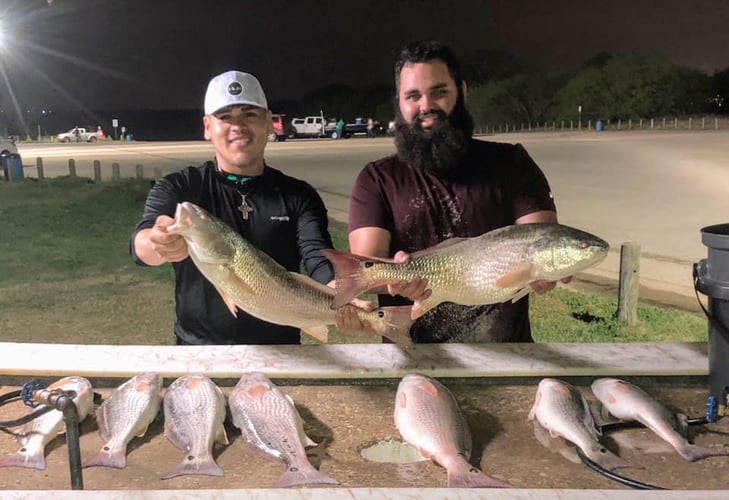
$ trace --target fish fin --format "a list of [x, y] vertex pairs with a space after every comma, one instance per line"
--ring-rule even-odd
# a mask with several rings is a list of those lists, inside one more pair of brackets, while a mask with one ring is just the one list
[[514, 303], [521, 299], [522, 298], [528, 295], [532, 290], [531, 286], [526, 286], [520, 290], [512, 297], [511, 302]]
[[186, 475], [206, 475], [223, 477], [224, 473], [222, 469], [210, 456], [207, 459], [199, 462], [194, 460], [190, 460], [186, 459], [162, 476], [161, 479], [169, 479], [175, 477]]
[[321, 251], [325, 257], [330, 260], [334, 268], [336, 288], [335, 289], [335, 296], [332, 302], [332, 308], [336, 309], [348, 303], [353, 299], [373, 286], [368, 283], [362, 271], [365, 262], [380, 261], [382, 260], [360, 256], [332, 249], [325, 249]]
[[436, 298], [431, 294], [428, 298], [422, 301], [416, 301], [413, 305], [411, 311], [411, 319], [415, 320], [433, 308], [440, 304], [440, 300]]
[[676, 447], [676, 451], [685, 459], [692, 462], [710, 457], [721, 456], [729, 456], [729, 451], [725, 451], [717, 449], [713, 449], [693, 444], [687, 443], [685, 445]]
[[685, 414], [681, 413], [675, 413], [675, 417], [678, 428], [677, 431], [684, 437], [688, 438], [688, 418]]
[[106, 451], [107, 446], [104, 446], [95, 456], [85, 460], [82, 463], [82, 468], [98, 466], [122, 469], [126, 467], [127, 463], [126, 458], [126, 448], [121, 448], [111, 451]]
[[42, 449], [40, 453], [28, 454], [30, 453], [18, 452], [12, 453], [0, 460], [0, 467], [18, 467], [41, 470], [46, 470], [46, 463]]
[[227, 445], [229, 444], [229, 439], [228, 441], [227, 433], [223, 424], [221, 423], [217, 434], [215, 440], [216, 443]]
[[605, 469], [612, 471], [621, 468], [634, 468], [641, 469], [644, 467], [634, 465], [618, 456], [613, 453], [609, 450], [597, 442], [593, 448], [593, 449], [583, 451], [587, 457]]
[[510, 484], [487, 475], [464, 459], [462, 459], [453, 464], [447, 469], [448, 487], [453, 488], [512, 488]]
[[412, 346], [413, 342], [409, 332], [411, 326], [413, 322], [411, 315], [411, 306], [388, 306], [377, 309], [385, 313], [387, 321], [387, 328], [381, 335], [401, 346], [406, 347]]
[[535, 437], [539, 443], [550, 451], [558, 454], [570, 461], [577, 464], [582, 464], [581, 460], [577, 454], [574, 446], [573, 446], [564, 439], [560, 437], [556, 438], [551, 437], [549, 433], [538, 421], [534, 420], [532, 423]]
[[534, 403], [528, 415], [527, 420], [527, 421], [531, 421], [535, 419], [535, 417], [536, 411], [542, 398], [541, 391], [538, 390], [536, 394]]
[[533, 264], [525, 263], [501, 276], [495, 281], [495, 285], [501, 288], [517, 287], [532, 280], [533, 278]]
[[296, 272], [290, 271], [289, 273], [293, 279], [307, 286], [313, 287], [326, 294], [332, 296], [336, 296], [336, 290], [328, 286], [318, 282], [310, 277]]
[[302, 328], [302, 331], [313, 337], [323, 343], [328, 343], [328, 334], [329, 330], [327, 325], [321, 325], [319, 326]]
[[140, 431], [135, 434], [136, 437], [143, 437], [146, 433], [148, 429], [149, 425], [149, 424], [138, 430]]
[[291, 465], [287, 469], [274, 485], [274, 487], [281, 488], [304, 485], [311, 484], [341, 484], [337, 480], [330, 477], [317, 470], [309, 463], [305, 464], [297, 464], [297, 466]]
[[312, 447], [314, 447], [318, 445], [313, 439], [304, 432], [302, 441], [305, 448]]
[[233, 300], [231, 296], [226, 293], [216, 286], [216, 289], [221, 297], [226, 306], [233, 316], [237, 318], [237, 307]]

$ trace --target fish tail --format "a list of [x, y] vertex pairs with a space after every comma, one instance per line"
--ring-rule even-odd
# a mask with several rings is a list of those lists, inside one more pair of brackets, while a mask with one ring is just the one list
[[413, 322], [411, 318], [411, 306], [388, 306], [380, 308], [388, 314], [388, 326], [383, 336], [402, 346], [407, 347], [413, 345], [412, 339], [409, 332], [411, 326]]
[[117, 468], [122, 469], [126, 467], [126, 450], [122, 449], [115, 450], [108, 452], [103, 449], [93, 457], [87, 459], [82, 462], [82, 468], [93, 467], [95, 466]]
[[606, 470], [611, 471], [622, 468], [642, 468], [642, 467], [634, 465], [616, 455], [607, 449], [601, 446], [597, 446], [590, 450], [583, 450], [586, 456]]
[[676, 449], [681, 456], [685, 459], [692, 462], [710, 457], [721, 456], [729, 456], [729, 451], [708, 448], [693, 444], [687, 443], [683, 446], [676, 447]]
[[282, 476], [278, 480], [273, 487], [282, 488], [311, 484], [340, 484], [337, 480], [319, 471], [310, 464], [290, 465]]
[[16, 452], [11, 454], [0, 460], [0, 467], [18, 467], [41, 470], [46, 470], [46, 465], [43, 450], [40, 451], [42, 452], [29, 454], [30, 453]]
[[346, 304], [369, 288], [363, 275], [361, 263], [365, 261], [371, 261], [372, 259], [367, 258], [332, 249], [324, 249], [322, 251], [325, 257], [330, 260], [334, 268], [336, 284], [336, 294], [333, 299], [332, 308], [339, 308]]
[[447, 470], [448, 487], [453, 488], [509, 488], [514, 487], [508, 483], [489, 476], [476, 467], [464, 460], [464, 461], [456, 466], [450, 467]]
[[186, 475], [199, 475], [224, 476], [224, 472], [214, 460], [210, 456], [208, 459], [201, 461], [184, 460], [179, 464], [161, 477], [161, 479], [169, 479], [175, 477]]

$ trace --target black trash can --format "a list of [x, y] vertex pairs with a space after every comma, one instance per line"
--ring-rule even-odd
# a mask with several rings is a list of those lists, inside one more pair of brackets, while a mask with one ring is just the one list
[[0, 156], [0, 163], [1, 163], [5, 180], [16, 180], [24, 178], [23, 166], [21, 156], [16, 153], [10, 153], [12, 154]]
[[709, 226], [701, 229], [702, 243], [708, 247], [708, 258], [701, 260], [694, 265], [694, 278], [696, 290], [707, 296], [709, 305], [707, 313], [708, 319], [709, 387], [711, 396], [715, 397], [717, 402], [722, 406], [727, 404], [727, 393], [729, 389], [729, 233], [729, 223]]

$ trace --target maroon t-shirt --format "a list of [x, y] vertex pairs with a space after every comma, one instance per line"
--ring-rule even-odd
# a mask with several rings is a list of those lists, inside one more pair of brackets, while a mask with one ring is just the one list
[[[391, 232], [390, 257], [400, 250], [412, 252], [430, 247], [452, 237], [475, 237], [494, 229], [515, 223], [516, 218], [541, 210], [556, 210], [546, 177], [521, 145], [471, 140], [467, 157], [460, 167], [446, 176], [437, 176], [402, 163], [395, 155], [367, 164], [358, 176], [351, 195], [349, 210], [349, 231], [364, 227], [379, 227]], [[415, 342], [519, 342], [532, 341], [528, 315], [528, 297], [516, 302], [481, 306], [464, 306], [445, 302], [424, 315], [412, 325], [411, 334]], [[380, 305], [409, 304], [401, 297], [379, 295]]]

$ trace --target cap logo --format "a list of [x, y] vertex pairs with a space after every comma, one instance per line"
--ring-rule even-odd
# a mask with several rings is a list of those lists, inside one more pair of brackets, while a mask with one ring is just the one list
[[239, 82], [235, 81], [229, 84], [227, 90], [228, 94], [235, 96], [239, 95], [242, 93], [243, 89], [242, 85]]

